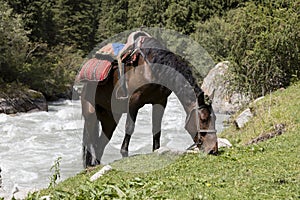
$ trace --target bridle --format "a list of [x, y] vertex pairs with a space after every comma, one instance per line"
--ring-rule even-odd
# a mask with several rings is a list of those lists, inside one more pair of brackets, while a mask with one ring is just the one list
[[[212, 134], [217, 132], [217, 130], [215, 129], [201, 129], [199, 122], [199, 113], [198, 111], [202, 109], [207, 109], [207, 105], [196, 106], [198, 105], [198, 101], [195, 102], [197, 102], [195, 107], [192, 109], [187, 118], [188, 120], [191, 116], [191, 113], [195, 110], [197, 111], [196, 122], [197, 130], [196, 134], [194, 138], [198, 137], [198, 141], [194, 142], [187, 150], [191, 150], [196, 146], [200, 145], [204, 142], [200, 139], [201, 137], [201, 133]], [[209, 109], [210, 115], [212, 114], [212, 113]]]

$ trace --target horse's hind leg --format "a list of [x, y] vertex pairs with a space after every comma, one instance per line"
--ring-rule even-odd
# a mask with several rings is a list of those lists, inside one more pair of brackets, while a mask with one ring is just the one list
[[96, 115], [94, 107], [88, 101], [82, 100], [82, 105], [84, 120], [83, 141], [83, 163], [84, 167], [93, 166], [99, 164], [100, 164], [100, 160], [97, 157], [95, 152], [94, 141], [97, 140], [97, 136], [99, 135], [99, 122]]
[[[88, 101], [83, 101], [83, 114], [85, 121], [84, 125], [83, 140], [83, 161], [84, 167], [92, 166], [100, 164], [103, 153], [106, 146], [110, 140], [119, 120], [120, 114], [114, 118], [111, 112], [102, 109], [98, 106], [96, 106], [96, 110]], [[102, 130], [100, 136], [99, 135], [99, 121], [100, 119]]]
[[152, 119], [152, 124], [153, 142], [153, 151], [160, 148], [160, 144], [161, 130], [161, 125], [162, 119], [166, 105], [167, 101], [166, 101], [161, 104], [153, 104]]

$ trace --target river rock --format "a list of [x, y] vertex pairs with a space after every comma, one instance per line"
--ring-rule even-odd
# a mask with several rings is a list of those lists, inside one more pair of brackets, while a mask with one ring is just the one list
[[204, 79], [201, 88], [205, 93], [205, 94], [209, 96], [213, 96], [212, 103], [213, 108], [215, 112], [225, 114], [232, 114], [239, 110], [242, 106], [248, 102], [248, 98], [237, 92], [229, 93], [227, 89], [226, 89], [228, 85], [228, 81], [224, 78], [227, 76], [225, 76], [228, 71], [229, 66], [229, 62], [227, 61], [226, 61], [218, 63], [214, 68], [212, 68], [208, 74]]
[[102, 168], [96, 173], [91, 177], [90, 176], [90, 181], [95, 181], [101, 177], [106, 173], [111, 170], [112, 170], [112, 167], [110, 165], [106, 165]]
[[227, 147], [232, 147], [232, 145], [227, 139], [223, 138], [218, 138], [218, 148]]
[[234, 121], [235, 125], [236, 123], [237, 128], [241, 128], [245, 126], [245, 125], [253, 116], [252, 112], [251, 112], [250, 108], [248, 108], [244, 110]]
[[10, 114], [14, 114], [19, 112], [23, 112], [44, 111], [48, 111], [48, 105], [46, 100], [43, 94], [39, 92], [29, 89], [28, 90], [20, 92], [18, 92], [17, 96], [11, 97], [7, 94], [1, 94], [2, 98], [0, 98], [0, 113]]

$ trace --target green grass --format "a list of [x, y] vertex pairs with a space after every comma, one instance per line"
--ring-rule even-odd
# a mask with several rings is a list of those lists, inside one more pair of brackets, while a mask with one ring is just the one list
[[[44, 195], [49, 195], [54, 199], [300, 199], [300, 193], [300, 112], [300, 83], [282, 91], [278, 91], [251, 106], [256, 115], [241, 131], [231, 127], [221, 134], [233, 143], [233, 147], [229, 149], [222, 149], [219, 156], [207, 156], [201, 153], [195, 154], [187, 154], [173, 157], [168, 154], [159, 157], [155, 154], [137, 156], [116, 162], [111, 165], [115, 168], [95, 182], [90, 182], [89, 178], [102, 167], [100, 166], [91, 171], [85, 171], [60, 183], [56, 187], [48, 189], [29, 195], [27, 199], [37, 199]], [[276, 123], [284, 123], [287, 131], [282, 135], [254, 145], [244, 146], [245, 143], [263, 133], [271, 132]], [[156, 159], [164, 163], [166, 159], [171, 159], [170, 164], [153, 172], [153, 167], [157, 164]], [[145, 173], [142, 169], [152, 169], [152, 171]]]

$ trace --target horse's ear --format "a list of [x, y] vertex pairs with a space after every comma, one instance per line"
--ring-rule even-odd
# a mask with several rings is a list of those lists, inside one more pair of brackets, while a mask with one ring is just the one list
[[209, 96], [205, 94], [204, 96], [205, 104], [211, 106], [212, 104], [215, 92], [215, 90], [213, 90], [213, 91]]
[[215, 93], [215, 88], [209, 97], [210, 101], [213, 101]]
[[197, 133], [196, 116], [197, 118], [196, 111], [198, 110], [194, 109], [188, 116], [186, 120], [185, 128], [190, 134], [194, 134]]

